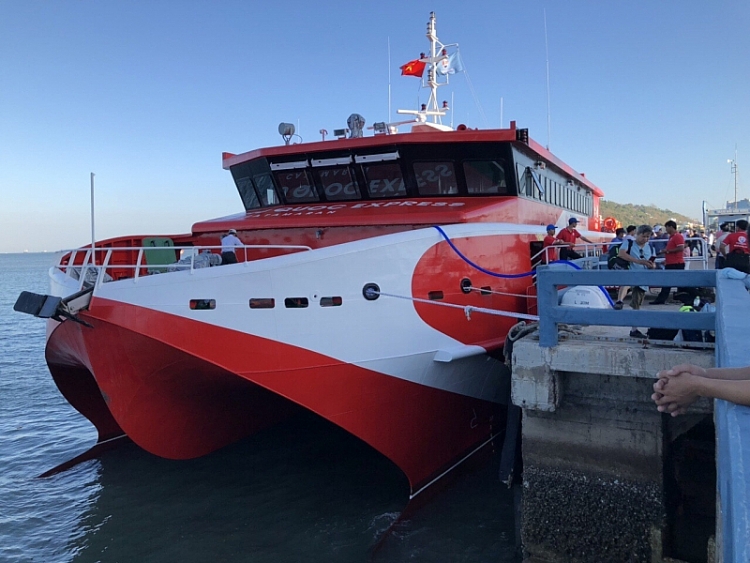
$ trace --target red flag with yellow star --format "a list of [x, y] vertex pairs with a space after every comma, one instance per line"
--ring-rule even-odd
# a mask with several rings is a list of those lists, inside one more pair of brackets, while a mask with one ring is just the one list
[[400, 67], [402, 76], [416, 76], [421, 78], [427, 64], [417, 59], [404, 64]]

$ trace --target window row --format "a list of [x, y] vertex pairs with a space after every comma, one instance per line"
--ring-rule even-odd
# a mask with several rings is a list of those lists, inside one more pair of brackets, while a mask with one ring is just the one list
[[[212, 310], [216, 308], [216, 299], [192, 299], [188, 302], [191, 310]], [[275, 298], [250, 298], [249, 303], [250, 309], [270, 309], [275, 308]], [[284, 299], [284, 306], [287, 308], [306, 308], [310, 305], [307, 297], [288, 297]], [[319, 305], [322, 307], [332, 307], [341, 306], [343, 301], [340, 296], [334, 296], [332, 297], [324, 297], [320, 298]]]
[[568, 181], [564, 184], [527, 166], [519, 172], [521, 194], [530, 197], [589, 216], [593, 214], [593, 198], [589, 191]]
[[[412, 162], [408, 167], [409, 178], [405, 179], [402, 164], [394, 155], [394, 160], [387, 162], [359, 163], [349, 162], [350, 158], [282, 163], [271, 163], [271, 174], [261, 174], [237, 179], [238, 188], [248, 209], [273, 205], [281, 203], [292, 204], [325, 201], [348, 201], [366, 199], [382, 199], [415, 196], [448, 196], [463, 193], [471, 195], [504, 195], [509, 193], [503, 160], [468, 160], [460, 163], [444, 160]], [[333, 160], [345, 160], [334, 164]]]

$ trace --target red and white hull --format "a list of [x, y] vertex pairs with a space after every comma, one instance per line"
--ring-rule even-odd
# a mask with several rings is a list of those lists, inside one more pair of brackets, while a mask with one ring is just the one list
[[[362, 439], [395, 462], [407, 475], [414, 493], [503, 426], [497, 415], [507, 401], [507, 379], [499, 362], [483, 353], [488, 346], [497, 348], [515, 319], [475, 313], [468, 317], [463, 309], [412, 301], [431, 291], [443, 291], [443, 302], [493, 308], [485, 296], [460, 292], [460, 280], [469, 276], [476, 286], [499, 285], [462, 261], [433, 228], [372, 238], [315, 250], [216, 268], [171, 273], [99, 284], [83, 317], [94, 329], [68, 322], [58, 325], [49, 336], [47, 359], [60, 388], [73, 405], [94, 421], [104, 439], [121, 429], [142, 448], [161, 456], [180, 459], [203, 455], [278, 421], [299, 406], [315, 412]], [[492, 268], [524, 235], [518, 225], [462, 224], [445, 228], [457, 247]], [[87, 397], [72, 397], [65, 382], [75, 373], [78, 380], [85, 377], [79, 369], [91, 373], [100, 393]], [[384, 295], [373, 301], [365, 299], [361, 290], [368, 282], [377, 284]], [[249, 309], [249, 299], [275, 299], [273, 309]], [[195, 299], [216, 301], [215, 310], [193, 310], [188, 304]], [[285, 298], [308, 298], [307, 308], [284, 308]], [[341, 306], [320, 307], [323, 297], [341, 297]], [[519, 310], [518, 297], [505, 298], [506, 309]], [[52, 276], [58, 292], [64, 292], [64, 278]], [[518, 291], [530, 281], [508, 281]], [[436, 362], [438, 351], [456, 359]]]

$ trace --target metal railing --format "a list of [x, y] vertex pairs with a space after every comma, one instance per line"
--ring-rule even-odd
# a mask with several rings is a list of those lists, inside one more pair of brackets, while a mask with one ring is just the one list
[[[584, 257], [572, 261], [578, 263], [584, 269], [606, 269], [606, 260], [602, 261], [602, 257], [606, 258], [611, 243], [606, 242], [576, 244], [574, 249]], [[686, 269], [690, 269], [693, 263], [700, 263], [700, 269], [708, 270], [709, 251], [707, 241], [701, 237], [695, 237], [684, 240], [699, 242], [698, 255], [689, 254], [684, 256]], [[559, 250], [566, 247], [562, 245], [546, 246], [540, 251], [533, 255], [531, 259], [532, 264], [540, 263], [547, 264], [556, 260], [559, 255]], [[659, 265], [664, 263], [664, 258], [660, 257], [655, 260]], [[658, 239], [659, 241], [663, 240], [665, 247], [667, 239]], [[650, 240], [648, 244], [654, 245], [654, 240]], [[599, 260], [593, 260], [596, 256]]]
[[[55, 267], [67, 276], [79, 282], [79, 289], [93, 285], [98, 288], [102, 283], [124, 279], [131, 279], [135, 284], [140, 277], [183, 271], [187, 271], [193, 274], [196, 269], [219, 265], [211, 263], [211, 256], [219, 256], [222, 246], [149, 246], [145, 247], [104, 247], [77, 249], [65, 251]], [[301, 245], [244, 245], [235, 247], [235, 252], [242, 251], [244, 259], [238, 264], [248, 264], [254, 261], [248, 257], [248, 250], [258, 250], [311, 251], [312, 247]], [[146, 251], [175, 251], [175, 259], [180, 254], [188, 255], [171, 263], [148, 264]], [[135, 260], [121, 263], [115, 262], [112, 258], [118, 253], [125, 253], [126, 257], [137, 252]], [[132, 275], [121, 276], [117, 278], [109, 275], [108, 271], [117, 271], [132, 272]], [[75, 262], [81, 252], [85, 254], [80, 264]], [[99, 263], [95, 262], [103, 255]], [[208, 261], [202, 258], [207, 257]]]
[[[747, 476], [750, 469], [750, 407], [737, 405], [723, 400], [715, 400], [714, 405], [714, 420], [716, 432], [717, 482], [718, 507], [717, 514], [717, 545], [719, 553], [716, 561], [744, 563], [750, 561], [750, 491], [747, 486]], [[738, 367], [750, 365], [750, 349], [747, 345], [747, 320], [750, 315], [750, 297], [742, 281], [719, 278], [717, 282], [716, 343], [717, 367]]]
[[540, 315], [539, 330], [540, 345], [544, 347], [556, 346], [558, 342], [558, 330], [556, 326], [560, 323], [586, 325], [621, 326], [634, 326], [713, 330], [715, 322], [715, 313], [704, 313], [697, 315], [687, 315], [677, 312], [638, 310], [593, 309], [558, 305], [558, 286], [574, 286], [578, 285], [610, 287], [614, 286], [691, 287], [716, 287], [717, 274], [715, 270], [646, 270], [642, 271], [628, 270], [559, 270], [548, 267], [540, 267], [537, 272], [537, 284], [538, 310]]

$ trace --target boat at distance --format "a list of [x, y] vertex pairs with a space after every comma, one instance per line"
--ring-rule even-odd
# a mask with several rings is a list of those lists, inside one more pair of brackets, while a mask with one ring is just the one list
[[[538, 262], [547, 223], [563, 228], [575, 216], [585, 237], [600, 241], [599, 202], [603, 192], [512, 123], [509, 128], [480, 130], [460, 125], [454, 130], [441, 122], [448, 108], [437, 103], [437, 89], [451, 70], [460, 72], [456, 47], [438, 41], [433, 13], [428, 24], [429, 53], [419, 58], [430, 93], [429, 103], [408, 113], [408, 122], [375, 124], [368, 130], [361, 115], [350, 116], [348, 131], [336, 131], [331, 139], [291, 145], [292, 126], [280, 126], [285, 144], [223, 156], [223, 167], [231, 174], [244, 207], [239, 214], [195, 223], [188, 233], [166, 236], [136, 235], [103, 240], [66, 253], [50, 273], [50, 295], [23, 294], [16, 308], [49, 319], [45, 356], [52, 376], [64, 397], [97, 427], [101, 444], [126, 436], [147, 451], [166, 458], [185, 459], [202, 456], [271, 425], [305, 408], [360, 438], [395, 463], [408, 477], [412, 498], [503, 432], [509, 396], [509, 371], [501, 356], [507, 333], [520, 319], [532, 319], [536, 309], [533, 266]], [[236, 248], [238, 263], [218, 265], [222, 235], [234, 228], [243, 245]]]

